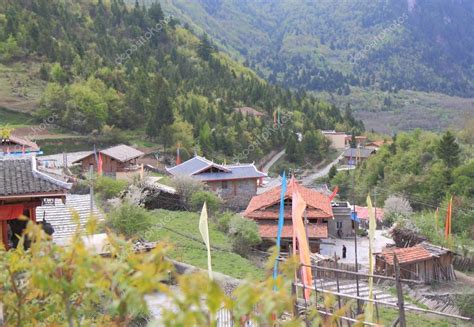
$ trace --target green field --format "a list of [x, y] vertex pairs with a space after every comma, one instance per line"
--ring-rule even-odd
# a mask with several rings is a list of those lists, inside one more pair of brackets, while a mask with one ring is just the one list
[[[199, 217], [198, 213], [169, 211], [165, 210], [156, 210], [154, 213], [154, 227], [148, 232], [143, 233], [143, 237], [151, 241], [166, 241], [173, 245], [173, 249], [171, 252], [171, 258], [183, 262], [205, 269], [207, 269], [207, 252], [204, 243], [201, 242], [201, 236], [198, 227]], [[264, 271], [249, 260], [231, 252], [231, 241], [229, 237], [223, 233], [217, 230], [214, 224], [210, 221], [210, 245], [224, 250], [212, 250], [212, 260], [213, 270], [229, 275], [236, 278], [256, 278], [260, 279], [264, 277]], [[194, 240], [185, 236], [191, 236]], [[165, 228], [160, 227], [161, 223]]]
[[27, 126], [32, 124], [33, 122], [33, 117], [30, 115], [25, 113], [17, 112], [9, 110], [2, 108], [0, 108], [0, 126], [4, 126], [7, 125], [10, 127], [14, 128]]

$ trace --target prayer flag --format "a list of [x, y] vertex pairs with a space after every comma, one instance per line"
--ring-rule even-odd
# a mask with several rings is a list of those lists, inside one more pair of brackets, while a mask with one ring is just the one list
[[281, 185], [280, 207], [279, 212], [279, 217], [277, 235], [277, 240], [276, 244], [277, 250], [277, 256], [275, 262], [273, 276], [274, 279], [276, 279], [278, 274], [278, 261], [280, 253], [281, 239], [281, 235], [284, 223], [284, 200], [286, 192], [286, 185], [287, 183], [285, 170], [283, 173]]
[[[307, 287], [311, 287], [312, 283], [311, 261], [310, 256], [310, 251], [305, 227], [303, 221], [303, 214], [306, 208], [306, 203], [297, 189], [297, 185], [293, 175], [291, 179], [292, 195], [292, 209], [293, 235], [293, 250], [296, 255], [296, 242], [297, 240], [300, 260], [300, 264], [302, 264], [301, 275], [302, 283]], [[305, 288], [304, 296], [306, 300], [310, 299], [311, 288]]]
[[339, 189], [337, 185], [336, 185], [330, 197], [329, 198], [330, 201], [332, 201], [338, 193]]
[[102, 176], [103, 172], [103, 164], [102, 157], [101, 153], [99, 153], [98, 158], [98, 166], [97, 164], [98, 171], [98, 175], [101, 176]]
[[[374, 250], [375, 236], [376, 222], [374, 208], [373, 210], [371, 199], [369, 194], [367, 197], [367, 203], [369, 219], [369, 275], [373, 275], [374, 271], [374, 261], [373, 256]], [[365, 317], [366, 321], [370, 322], [374, 322], [373, 313], [374, 302], [368, 301], [366, 306]], [[373, 277], [369, 277], [368, 280], [369, 293], [368, 295], [369, 299], [373, 299]]]
[[208, 268], [209, 278], [213, 280], [212, 273], [211, 255], [210, 246], [209, 231], [208, 227], [208, 223], [207, 206], [205, 201], [201, 212], [201, 214], [199, 224], [199, 229], [204, 242], [207, 248], [208, 264]]
[[446, 218], [445, 231], [445, 236], [446, 240], [449, 240], [451, 236], [451, 231], [452, 209], [452, 202], [453, 198], [452, 195], [448, 203]]

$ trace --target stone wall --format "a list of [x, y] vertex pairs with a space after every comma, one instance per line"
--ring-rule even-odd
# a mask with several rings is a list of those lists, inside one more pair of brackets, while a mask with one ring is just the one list
[[209, 188], [218, 194], [224, 201], [228, 207], [236, 209], [245, 209], [253, 196], [256, 195], [257, 189], [257, 183], [258, 179], [243, 179], [241, 180], [228, 181], [210, 182], [208, 184]]

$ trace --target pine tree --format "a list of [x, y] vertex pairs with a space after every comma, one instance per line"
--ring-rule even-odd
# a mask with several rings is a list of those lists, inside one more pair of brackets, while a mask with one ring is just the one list
[[461, 151], [459, 145], [458, 145], [454, 136], [451, 132], [447, 131], [442, 137], [438, 144], [437, 149], [436, 147], [436, 152], [438, 156], [445, 164], [449, 168], [453, 168], [458, 166], [460, 162], [460, 153]]
[[214, 50], [212, 45], [207, 35], [208, 34], [204, 34], [201, 39], [201, 41], [198, 47], [197, 51], [199, 56], [204, 60], [209, 61], [211, 57], [211, 55]]

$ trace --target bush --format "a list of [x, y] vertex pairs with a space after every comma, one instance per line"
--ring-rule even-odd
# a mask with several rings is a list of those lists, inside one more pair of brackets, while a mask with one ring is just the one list
[[474, 294], [460, 294], [456, 296], [456, 304], [459, 308], [460, 312], [463, 316], [467, 316], [473, 318], [474, 318]]
[[234, 251], [239, 254], [244, 256], [248, 255], [252, 247], [257, 245], [261, 243], [261, 240], [258, 229], [258, 226], [256, 222], [252, 220], [244, 218], [238, 215], [234, 215], [230, 220], [229, 227], [229, 231], [228, 231], [232, 238], [233, 242], [232, 246]]
[[125, 189], [128, 183], [126, 181], [113, 179], [109, 177], [98, 177], [94, 184], [94, 191], [98, 194], [101, 199], [106, 200], [116, 197]]
[[152, 217], [151, 213], [142, 207], [138, 206], [129, 203], [125, 203], [111, 211], [107, 216], [107, 225], [111, 227], [115, 231], [124, 235], [129, 238], [136, 236], [140, 232], [144, 231], [150, 228], [152, 224]]
[[205, 201], [207, 203], [207, 207], [208, 211], [211, 215], [213, 214], [220, 208], [221, 202], [220, 198], [213, 193], [208, 191], [199, 191], [193, 194], [192, 194], [190, 202], [192, 210], [196, 211], [200, 211]]
[[200, 181], [196, 180], [191, 177], [184, 175], [179, 175], [173, 177], [171, 181], [171, 185], [175, 188], [177, 192], [180, 196], [183, 206], [190, 208], [192, 207], [191, 198], [193, 194], [204, 190], [204, 185]]
[[217, 217], [217, 229], [222, 232], [227, 233], [229, 232], [230, 224], [231, 219], [235, 216], [235, 213], [229, 211], [225, 211]]
[[384, 207], [384, 219], [383, 224], [389, 227], [397, 220], [409, 218], [413, 214], [413, 210], [408, 200], [403, 197], [391, 195], [386, 199]]

